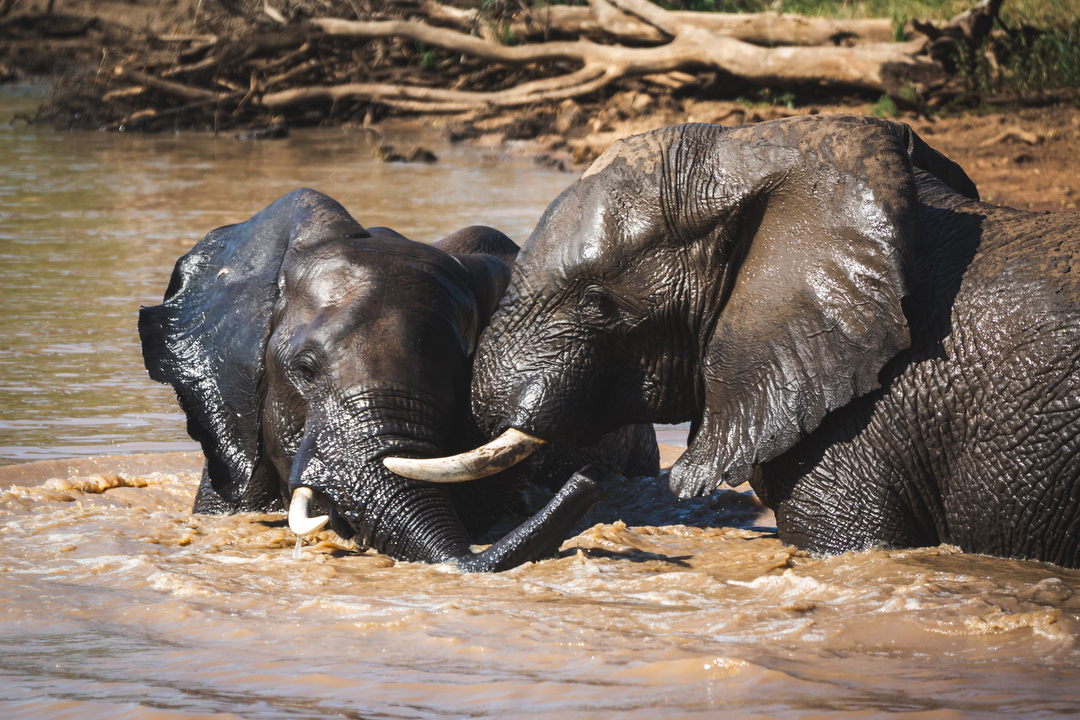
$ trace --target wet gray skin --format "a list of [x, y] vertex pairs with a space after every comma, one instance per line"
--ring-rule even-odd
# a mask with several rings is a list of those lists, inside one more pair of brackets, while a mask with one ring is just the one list
[[[492, 228], [469, 228], [445, 239], [436, 248], [413, 242], [386, 228], [363, 229], [338, 203], [313, 191], [299, 189], [243, 223], [213, 231], [178, 262], [163, 304], [141, 311], [140, 328], [146, 365], [154, 379], [172, 384], [188, 419], [189, 434], [201, 443], [208, 462], [194, 510], [205, 513], [283, 510], [298, 488], [309, 488], [315, 497], [312, 513], [327, 512], [335, 532], [400, 560], [455, 563], [466, 571], [500, 570], [554, 553], [573, 525], [604, 495], [597, 482], [606, 472], [656, 473], [657, 453], [651, 426], [619, 431], [585, 452], [551, 450], [528, 466], [460, 485], [442, 486], [396, 476], [382, 465], [386, 456], [427, 457], [458, 451], [484, 440], [469, 416], [468, 391], [474, 345], [505, 287], [517, 246]], [[468, 549], [477, 535], [519, 503], [523, 485], [532, 481], [558, 492], [532, 519], [478, 555]]]
[[483, 335], [474, 373], [472, 403], [481, 425], [492, 435], [510, 427], [551, 442], [588, 441], [631, 422], [692, 422], [689, 448], [670, 471], [670, 488], [683, 498], [748, 481], [776, 514], [781, 539], [803, 548], [834, 553], [878, 545], [903, 547], [953, 543], [968, 551], [1080, 566], [1080, 280], [1071, 269], [1080, 255], [1080, 224], [1075, 215], [1034, 214], [980, 203], [975, 187], [959, 167], [923, 143], [907, 126], [866, 117], [802, 117], [734, 129], [694, 124], [669, 128], [619, 141], [549, 207], [514, 267], [506, 298]]

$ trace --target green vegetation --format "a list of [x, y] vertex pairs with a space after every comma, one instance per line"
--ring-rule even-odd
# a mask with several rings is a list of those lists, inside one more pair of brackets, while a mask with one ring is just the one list
[[961, 48], [957, 66], [970, 89], [986, 93], [1017, 91], [1029, 92], [1068, 87], [1080, 87], [1080, 17], [1069, 28], [1038, 33], [1027, 27], [1019, 26], [1012, 28], [1003, 36], [991, 37], [974, 54]]
[[905, 27], [909, 19], [909, 18], [904, 12], [894, 11], [892, 16], [893, 36], [893, 40], [896, 42], [903, 42], [905, 39]]
[[[745, 13], [774, 11], [814, 16], [845, 18], [892, 18], [901, 28], [908, 19], [937, 21], [950, 19], [970, 8], [976, 0], [678, 0], [658, 0], [659, 5], [667, 9], [706, 12]], [[1002, 21], [1009, 26], [1022, 24], [1059, 33], [1066, 33], [1080, 16], [1080, 0], [1005, 0], [1001, 12]], [[584, 0], [534, 0], [530, 5], [537, 6], [560, 4], [585, 5]], [[489, 8], [500, 0], [480, 0], [482, 7]]]
[[782, 106], [791, 109], [795, 107], [796, 95], [792, 90], [783, 87], [777, 88], [763, 87], [755, 92], [752, 98], [741, 97], [737, 100], [747, 107]]
[[[1080, 87], [1080, 0], [1004, 0], [996, 27], [998, 31], [976, 50], [961, 47], [955, 60], [962, 78], [970, 91], [982, 93], [1026, 92], [1068, 87]], [[843, 17], [892, 17], [895, 39], [902, 40], [904, 25], [911, 19], [930, 21], [947, 20], [970, 8], [974, 0], [863, 0], [853, 3], [840, 0], [778, 0], [781, 11], [816, 16]], [[880, 112], [890, 112], [888, 108], [880, 108]]]
[[[675, 9], [726, 12], [760, 12], [768, 10], [814, 16], [849, 18], [891, 18], [895, 21], [901, 20], [900, 25], [912, 18], [926, 21], [950, 19], [973, 6], [975, 0], [858, 0], [854, 2], [841, 0], [668, 0], [660, 4]], [[1008, 25], [1024, 24], [1057, 32], [1066, 32], [1080, 15], [1080, 0], [1005, 0], [1001, 12], [1002, 20]]]
[[435, 65], [438, 58], [436, 50], [428, 48], [424, 43], [417, 42], [414, 43], [415, 49], [420, 59], [420, 65], [425, 68], [429, 68]]
[[871, 108], [870, 114], [879, 118], [885, 118], [894, 117], [897, 113], [897, 107], [894, 101], [886, 95], [882, 95], [876, 103]]

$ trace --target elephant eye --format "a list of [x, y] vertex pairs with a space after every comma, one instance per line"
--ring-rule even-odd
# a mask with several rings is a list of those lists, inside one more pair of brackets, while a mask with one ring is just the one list
[[590, 315], [598, 319], [612, 319], [617, 313], [618, 308], [616, 304], [610, 296], [603, 290], [599, 288], [594, 287], [588, 289], [585, 294], [583, 301], [584, 310]]
[[315, 365], [311, 358], [304, 356], [298, 356], [291, 364], [294, 375], [299, 379], [307, 383], [312, 383], [316, 380], [317, 374]]

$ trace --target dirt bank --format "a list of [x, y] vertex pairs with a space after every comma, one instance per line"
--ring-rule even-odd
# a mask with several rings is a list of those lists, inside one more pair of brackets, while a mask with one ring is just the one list
[[[1068, 105], [980, 115], [975, 113], [938, 118], [906, 114], [893, 118], [908, 123], [930, 144], [962, 165], [978, 186], [984, 201], [1032, 210], [1075, 210], [1080, 202], [1080, 109]], [[539, 122], [526, 114], [486, 118], [470, 122], [444, 118], [428, 118], [423, 121], [434, 128], [479, 145], [521, 155], [533, 155], [538, 163], [579, 171], [609, 145], [621, 137], [681, 122], [705, 122], [731, 125], [759, 122], [800, 114], [833, 113], [872, 114], [873, 106], [856, 98], [846, 103], [798, 108], [751, 106], [736, 102], [685, 100], [648, 103], [642, 111], [632, 110], [635, 99], [617, 96], [588, 115], [576, 109], [568, 111], [580, 120], [576, 126], [523, 138]]]

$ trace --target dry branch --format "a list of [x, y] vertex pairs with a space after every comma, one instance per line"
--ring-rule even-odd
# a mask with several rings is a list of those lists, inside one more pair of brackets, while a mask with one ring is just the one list
[[213, 101], [225, 96], [223, 94], [159, 79], [137, 71], [126, 69], [122, 67], [115, 67], [114, 74], [134, 84], [150, 88], [174, 97], [193, 102]]
[[[435, 90], [405, 86], [393, 87], [368, 84], [353, 84], [307, 89], [280, 97], [263, 97], [263, 104], [268, 107], [327, 99], [358, 98], [376, 102], [423, 103], [426, 113], [441, 104], [446, 112], [490, 106], [516, 106], [575, 97], [596, 91], [620, 78], [700, 68], [719, 70], [761, 85], [830, 83], [884, 92], [897, 92], [904, 81], [940, 77], [940, 66], [916, 57], [926, 44], [925, 37], [908, 43], [870, 43], [849, 47], [789, 47], [767, 48], [744, 42], [726, 34], [682, 22], [686, 13], [668, 12], [645, 0], [614, 0], [621, 10], [632, 14], [673, 40], [661, 46], [639, 48], [603, 45], [586, 40], [560, 41], [510, 47], [452, 30], [406, 20], [362, 22], [324, 18], [309, 21], [328, 36], [361, 40], [403, 38], [489, 62], [511, 65], [573, 61], [583, 65], [575, 74], [525, 84], [509, 90], [485, 93]], [[592, 0], [593, 7], [602, 8], [607, 0]]]
[[[286, 14], [265, 0], [218, 0], [217, 5], [233, 5], [240, 14], [204, 25], [215, 34], [156, 36], [154, 57], [126, 54], [109, 82], [92, 84], [100, 102], [117, 106], [99, 127], [126, 118], [164, 129], [164, 122], [224, 123], [267, 122], [277, 115], [314, 122], [329, 115], [371, 118], [375, 106], [411, 112], [458, 112], [551, 103], [596, 93], [627, 77], [672, 89], [691, 87], [703, 71], [723, 82], [730, 77], [764, 86], [829, 85], [895, 94], [906, 84], [933, 90], [947, 78], [940, 54], [948, 43], [976, 42], [1002, 0], [985, 0], [944, 26], [928, 26], [909, 43], [888, 42], [893, 32], [891, 20], [837, 20], [766, 13], [739, 15], [667, 11], [647, 0], [588, 0], [588, 7], [522, 8], [522, 14], [493, 29], [482, 11], [443, 5], [435, 1], [321, 0], [321, 11], [306, 4], [302, 20], [291, 3]], [[506, 45], [495, 40], [510, 28], [518, 37], [556, 38], [530, 44]], [[126, 89], [133, 86], [147, 89], [137, 96]]]
[[[697, 27], [750, 43], [765, 46], [788, 45], [835, 45], [856, 40], [864, 42], [891, 42], [893, 38], [893, 25], [890, 19], [867, 19], [849, 20], [803, 16], [770, 12], [737, 14], [730, 13], [674, 12], [680, 24]], [[589, 7], [551, 6], [531, 11], [510, 25], [512, 35], [517, 38], [532, 39], [554, 36], [610, 37], [618, 41], [642, 44], [660, 44], [671, 37], [653, 26], [621, 11], [605, 0], [590, 0]]]

